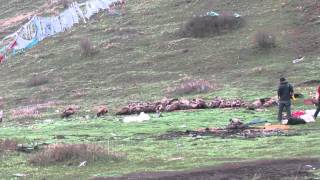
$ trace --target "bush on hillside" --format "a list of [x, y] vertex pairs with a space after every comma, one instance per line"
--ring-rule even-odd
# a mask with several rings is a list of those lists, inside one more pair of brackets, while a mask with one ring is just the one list
[[258, 31], [255, 35], [254, 42], [256, 47], [258, 47], [264, 49], [274, 48], [276, 45], [276, 39], [275, 35], [274, 35], [271, 33], [260, 31]]
[[243, 23], [243, 19], [239, 17], [235, 17], [231, 14], [223, 14], [219, 16], [200, 16], [194, 17], [187, 22], [180, 32], [182, 36], [187, 37], [193, 37], [200, 38], [219, 34], [223, 32], [228, 31], [239, 28]]
[[91, 144], [54, 144], [48, 146], [44, 149], [34, 154], [29, 157], [29, 163], [42, 166], [51, 165], [57, 163], [66, 162], [69, 164], [74, 164], [78, 165], [82, 161], [92, 162], [100, 160], [111, 161], [117, 161], [123, 159], [125, 156], [119, 153], [110, 152], [103, 147], [103, 146]]
[[83, 38], [80, 40], [79, 47], [80, 45], [81, 56], [83, 56], [88, 57], [94, 53], [94, 49], [92, 44], [90, 40], [87, 38]]
[[171, 94], [181, 95], [195, 93], [205, 93], [215, 88], [215, 86], [208, 81], [206, 80], [191, 80], [193, 79], [185, 81], [178, 85], [173, 87], [168, 87], [167, 90], [168, 93]]
[[47, 76], [40, 75], [36, 75], [34, 76], [29, 80], [27, 82], [27, 86], [29, 87], [33, 87], [43, 85], [49, 83], [49, 80]]

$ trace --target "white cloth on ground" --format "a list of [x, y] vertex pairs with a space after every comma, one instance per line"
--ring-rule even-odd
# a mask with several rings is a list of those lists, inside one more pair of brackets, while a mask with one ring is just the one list
[[152, 118], [147, 114], [146, 114], [143, 112], [141, 112], [139, 116], [135, 115], [136, 116], [128, 116], [124, 117], [123, 122], [127, 123], [134, 122], [141, 122], [150, 120]]

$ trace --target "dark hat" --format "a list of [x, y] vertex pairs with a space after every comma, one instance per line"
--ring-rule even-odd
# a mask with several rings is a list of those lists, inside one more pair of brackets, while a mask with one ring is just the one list
[[280, 80], [280, 82], [285, 82], [287, 80], [283, 77], [281, 77]]

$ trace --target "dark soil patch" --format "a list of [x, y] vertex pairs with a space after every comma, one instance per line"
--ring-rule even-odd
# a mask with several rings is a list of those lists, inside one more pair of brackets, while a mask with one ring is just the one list
[[121, 177], [104, 177], [94, 178], [94, 180], [122, 180], [126, 179], [137, 180], [147, 179], [160, 180], [196, 180], [194, 179], [203, 180], [246, 180], [250, 179], [263, 180], [267, 179], [270, 180], [293, 179], [301, 180], [302, 179], [310, 179], [314, 176], [310, 170], [313, 168], [319, 168], [320, 164], [319, 160], [315, 159], [284, 159], [282, 160], [261, 160], [252, 162], [240, 163], [230, 163], [222, 165], [217, 167], [187, 171], [174, 172], [136, 173], [131, 174]]
[[209, 136], [225, 138], [254, 138], [261, 137], [280, 136], [289, 136], [298, 135], [300, 134], [296, 132], [291, 130], [286, 130], [286, 131], [278, 129], [272, 130], [251, 129], [242, 129], [244, 130], [239, 129], [235, 129], [231, 130], [223, 129], [214, 130], [214, 131], [207, 129], [209, 130], [201, 131], [193, 131], [189, 130], [183, 131], [173, 131], [160, 135], [155, 138], [158, 140], [170, 140], [183, 137], [187, 137], [200, 138], [203, 136]]

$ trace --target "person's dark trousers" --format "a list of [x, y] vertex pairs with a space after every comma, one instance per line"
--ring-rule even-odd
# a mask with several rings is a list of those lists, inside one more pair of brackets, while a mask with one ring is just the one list
[[314, 115], [315, 120], [316, 119], [320, 111], [320, 100], [319, 100], [317, 105], [317, 109]]
[[281, 121], [282, 119], [282, 113], [285, 107], [287, 114], [287, 118], [290, 118], [291, 116], [291, 102], [285, 101], [281, 101], [280, 100], [279, 105], [278, 120]]

